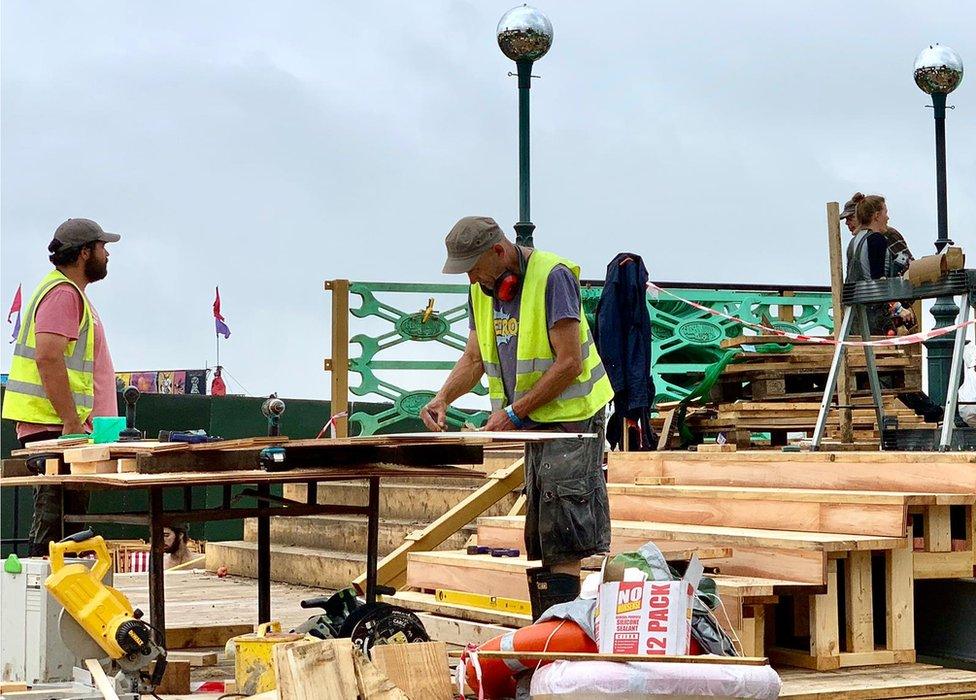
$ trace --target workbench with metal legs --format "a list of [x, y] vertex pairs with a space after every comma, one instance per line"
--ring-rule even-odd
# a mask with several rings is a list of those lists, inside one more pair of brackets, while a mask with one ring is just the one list
[[[439, 477], [473, 476], [473, 471], [456, 467], [399, 468], [389, 465], [357, 465], [356, 467], [265, 472], [261, 470], [203, 473], [69, 475], [1, 478], [0, 486], [17, 486], [54, 484], [73, 489], [143, 491], [148, 494], [148, 508], [142, 512], [65, 515], [65, 521], [73, 522], [139, 525], [147, 527], [150, 533], [149, 592], [149, 620], [161, 637], [165, 629], [165, 601], [163, 555], [163, 528], [174, 524], [250, 518], [257, 519], [257, 544], [258, 622], [271, 620], [271, 561], [270, 518], [318, 515], [366, 515], [367, 521], [366, 581], [365, 594], [367, 602], [375, 602], [378, 554], [379, 508], [380, 479], [385, 476], [434, 480]], [[318, 503], [318, 484], [332, 481], [361, 480], [368, 481], [367, 506]], [[223, 489], [222, 504], [213, 508], [193, 508], [191, 500], [191, 487], [220, 485]], [[308, 489], [305, 502], [271, 494], [271, 486], [285, 483], [304, 483]], [[163, 492], [179, 489], [183, 494], [182, 508], [165, 510]], [[237, 506], [244, 497], [256, 500], [255, 506]], [[247, 486], [239, 494], [232, 495], [233, 486]]]

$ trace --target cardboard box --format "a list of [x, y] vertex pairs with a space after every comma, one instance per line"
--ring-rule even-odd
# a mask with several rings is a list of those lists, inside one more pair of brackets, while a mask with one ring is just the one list
[[689, 652], [693, 603], [703, 568], [697, 557], [693, 557], [683, 578], [679, 581], [647, 581], [637, 569], [628, 569], [622, 576], [608, 573], [605, 568], [594, 613], [599, 652], [656, 655], [684, 655]]

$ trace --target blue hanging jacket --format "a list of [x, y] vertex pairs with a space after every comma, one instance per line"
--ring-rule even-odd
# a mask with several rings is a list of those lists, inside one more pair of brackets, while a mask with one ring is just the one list
[[614, 412], [607, 424], [607, 437], [612, 449], [622, 442], [624, 418], [636, 420], [641, 428], [639, 442], [631, 441], [630, 448], [636, 450], [651, 450], [656, 448], [655, 437], [649, 425], [649, 414], [654, 404], [655, 390], [651, 372], [651, 325], [646, 302], [647, 271], [641, 257], [633, 253], [619, 253], [608, 265], [603, 291], [597, 308], [594, 332], [596, 345], [614, 391], [613, 406]]

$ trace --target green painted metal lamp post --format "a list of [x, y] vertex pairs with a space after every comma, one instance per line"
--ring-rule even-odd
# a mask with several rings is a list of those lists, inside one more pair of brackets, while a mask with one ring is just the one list
[[499, 47], [507, 57], [516, 62], [519, 94], [519, 222], [515, 224], [517, 244], [532, 247], [534, 226], [530, 216], [530, 143], [529, 139], [531, 71], [534, 62], [544, 56], [552, 45], [553, 33], [552, 25], [546, 16], [536, 8], [526, 5], [522, 5], [511, 9], [502, 16], [497, 28], [497, 39]]
[[[937, 186], [938, 232], [935, 244], [937, 252], [952, 244], [948, 234], [947, 206], [945, 123], [947, 95], [957, 88], [963, 77], [963, 63], [958, 53], [946, 46], [935, 44], [922, 50], [915, 60], [914, 77], [917, 86], [924, 92], [931, 95], [935, 121]], [[948, 335], [925, 341], [928, 352], [928, 386], [931, 399], [937, 404], [945, 404], [954, 342], [953, 335]], [[951, 296], [937, 298], [931, 312], [936, 321], [935, 329], [946, 327], [954, 322], [960, 310]]]

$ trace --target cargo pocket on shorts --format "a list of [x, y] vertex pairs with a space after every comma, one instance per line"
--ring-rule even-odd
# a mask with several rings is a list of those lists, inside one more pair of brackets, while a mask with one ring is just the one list
[[596, 490], [602, 485], [592, 475], [584, 479], [569, 479], [553, 482], [549, 491], [542, 496], [549, 501], [549, 508], [551, 515], [551, 535], [553, 539], [553, 550], [565, 553], [583, 552], [593, 549], [597, 542], [597, 519], [594, 511]]

